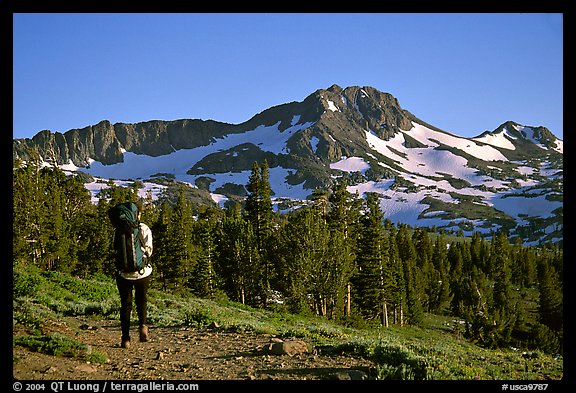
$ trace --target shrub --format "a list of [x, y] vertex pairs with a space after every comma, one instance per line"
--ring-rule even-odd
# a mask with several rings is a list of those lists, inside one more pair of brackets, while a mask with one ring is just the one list
[[53, 333], [49, 335], [33, 336], [20, 336], [14, 337], [14, 344], [23, 346], [35, 351], [55, 356], [77, 357], [96, 362], [104, 363], [106, 359], [106, 355], [98, 352], [93, 352], [90, 347], [84, 344], [59, 333]]
[[205, 327], [209, 325], [215, 321], [209, 310], [202, 307], [200, 308], [195, 308], [191, 310], [185, 312], [184, 323], [185, 325], [199, 327]]
[[428, 379], [428, 371], [429, 365], [425, 358], [417, 355], [405, 348], [399, 345], [386, 345], [384, 346], [377, 346], [374, 351], [374, 358], [379, 364], [379, 377], [383, 379], [420, 380]]
[[13, 275], [13, 293], [14, 297], [32, 296], [35, 295], [38, 289], [42, 282], [42, 278], [38, 274], [26, 272], [21, 272], [14, 270]]

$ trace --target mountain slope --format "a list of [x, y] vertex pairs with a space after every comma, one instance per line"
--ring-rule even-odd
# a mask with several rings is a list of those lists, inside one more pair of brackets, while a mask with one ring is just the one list
[[344, 88], [334, 85], [327, 89], [319, 89], [300, 102], [293, 102], [271, 107], [238, 125], [200, 120], [151, 121], [133, 124], [101, 122], [94, 126], [71, 130], [63, 134], [43, 130], [31, 139], [14, 140], [13, 159], [27, 160], [30, 147], [38, 147], [43, 161], [72, 171], [79, 170], [100, 178], [155, 180], [168, 175], [179, 181], [207, 189], [220, 204], [231, 198], [241, 198], [246, 194], [245, 187], [253, 162], [268, 160], [272, 190], [277, 201], [293, 199], [293, 204], [302, 204], [315, 188], [326, 189], [345, 178], [351, 192], [378, 192], [381, 196], [381, 205], [386, 217], [396, 222], [468, 232], [479, 230], [486, 233], [503, 227], [523, 237], [527, 242], [558, 241], [562, 239], [563, 215], [563, 143], [544, 127], [528, 127], [509, 121], [492, 131], [487, 131], [474, 138], [459, 137], [428, 124], [402, 108], [395, 97], [371, 87], [355, 86]]

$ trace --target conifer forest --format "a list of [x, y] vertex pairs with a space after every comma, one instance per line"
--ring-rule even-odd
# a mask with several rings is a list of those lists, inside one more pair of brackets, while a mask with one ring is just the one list
[[97, 204], [93, 202], [80, 175], [66, 175], [62, 170], [29, 163], [25, 166], [16, 163], [13, 172], [13, 267], [25, 268], [29, 266], [84, 278], [97, 273], [114, 276], [112, 241], [114, 230], [106, 214], [109, 208], [119, 202], [134, 201], [142, 206], [142, 221], [152, 229], [154, 250], [150, 261], [154, 269], [153, 287], [167, 292], [188, 293], [205, 298], [222, 297], [254, 307], [275, 308], [287, 313], [319, 315], [343, 324], [388, 326], [419, 325], [425, 313], [454, 316], [459, 321], [462, 335], [488, 348], [511, 347], [533, 348], [549, 353], [562, 353], [563, 331], [563, 250], [557, 245], [527, 246], [503, 231], [484, 236], [475, 231], [471, 238], [444, 233], [433, 228], [417, 228], [391, 222], [381, 210], [377, 194], [367, 194], [365, 198], [349, 193], [343, 181], [329, 190], [315, 190], [306, 206], [281, 214], [274, 210], [268, 163], [254, 163], [246, 189], [249, 193], [245, 200], [223, 208], [194, 203], [187, 195], [188, 186], [180, 184], [156, 200], [138, 197], [138, 181], [131, 188], [112, 185], [100, 191]]

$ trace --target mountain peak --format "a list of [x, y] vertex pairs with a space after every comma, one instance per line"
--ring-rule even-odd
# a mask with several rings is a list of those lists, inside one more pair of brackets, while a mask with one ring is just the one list
[[[13, 140], [13, 158], [26, 161], [31, 148], [38, 148], [43, 161], [71, 171], [78, 170], [97, 178], [89, 188], [99, 189], [102, 179], [140, 179], [156, 186], [160, 175], [200, 188], [216, 201], [242, 200], [253, 163], [267, 160], [270, 170], [270, 181], [277, 206], [301, 206], [314, 189], [328, 189], [345, 179], [350, 192], [362, 195], [372, 192], [379, 194], [385, 216], [395, 222], [465, 231], [476, 229], [487, 233], [502, 227], [532, 241], [556, 241], [562, 238], [562, 199], [563, 169], [562, 142], [544, 127], [529, 127], [509, 120], [493, 131], [487, 131], [475, 138], [459, 137], [428, 124], [402, 108], [394, 96], [369, 86], [351, 86], [343, 88], [335, 84], [325, 89], [318, 89], [302, 101], [285, 103], [264, 110], [242, 124], [231, 124], [210, 120], [186, 119], [167, 121], [150, 121], [132, 124], [101, 122], [93, 126], [54, 134], [46, 130], [31, 139]], [[542, 232], [535, 232], [531, 227], [542, 226]]]
[[513, 121], [506, 121], [493, 131], [487, 131], [472, 139], [510, 150], [522, 150], [528, 154], [535, 149], [539, 149], [548, 150], [552, 152], [563, 153], [563, 141], [559, 139], [548, 129], [542, 126], [535, 127], [522, 125]]

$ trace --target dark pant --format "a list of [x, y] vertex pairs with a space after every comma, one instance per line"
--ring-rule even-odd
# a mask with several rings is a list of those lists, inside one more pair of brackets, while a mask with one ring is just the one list
[[135, 293], [135, 299], [139, 325], [141, 326], [146, 324], [147, 318], [147, 292], [151, 277], [151, 276], [136, 280], [127, 280], [118, 275], [117, 274], [116, 281], [120, 296], [121, 305], [120, 316], [122, 335], [123, 339], [130, 339], [130, 325], [133, 297], [133, 289]]

